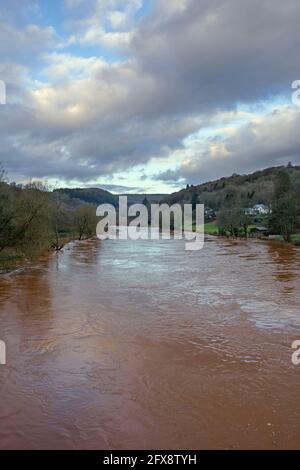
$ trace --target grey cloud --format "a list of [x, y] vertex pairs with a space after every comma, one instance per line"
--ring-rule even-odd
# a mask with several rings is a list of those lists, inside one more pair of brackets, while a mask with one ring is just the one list
[[298, 55], [300, 44], [300, 31], [298, 23], [300, 12], [300, 3], [296, 0], [288, 0], [283, 4], [281, 0], [247, 0], [242, 2], [238, 0], [189, 0], [185, 12], [165, 17], [159, 14], [159, 0], [152, 20], [145, 21], [136, 35], [133, 44], [133, 50], [144, 71], [152, 75], [161, 90], [160, 100], [156, 102], [157, 113], [168, 110], [172, 112], [205, 112], [212, 109], [233, 108], [240, 101], [251, 102], [277, 91], [289, 92], [291, 82], [299, 75]]
[[[189, 162], [182, 165], [176, 170], [170, 170], [157, 175], [158, 180], [173, 182], [179, 180], [195, 184], [223, 176], [228, 176], [234, 173], [248, 173], [258, 169], [285, 164], [290, 161], [296, 164], [300, 164], [300, 135], [298, 131], [300, 119], [300, 108], [288, 107], [283, 107], [267, 115], [259, 122], [253, 122], [242, 126], [238, 131], [228, 138], [216, 137], [207, 141], [204, 149]], [[214, 151], [210, 151], [213, 143]]]
[[[167, 121], [161, 120], [154, 123], [140, 120], [130, 120], [129, 123], [122, 119], [105, 122], [97, 121], [80, 130], [66, 129], [62, 134], [60, 126], [49, 129], [45, 129], [38, 120], [38, 116], [30, 110], [18, 112], [18, 108], [12, 108], [9, 116], [6, 108], [0, 109], [3, 119], [0, 124], [0, 135], [2, 142], [0, 150], [0, 159], [10, 173], [16, 170], [23, 176], [42, 177], [50, 176], [54, 177], [75, 178], [85, 180], [94, 179], [106, 175], [111, 175], [115, 172], [124, 171], [135, 165], [145, 163], [153, 156], [168, 155], [171, 150], [179, 147], [188, 130], [192, 129], [191, 123], [184, 120], [178, 123], [177, 119]], [[17, 125], [18, 132], [11, 132], [12, 127]]]
[[1, 61], [10, 63], [13, 62], [22, 63], [26, 65], [32, 64], [37, 59], [36, 55], [40, 53], [52, 45], [53, 45], [56, 37], [56, 33], [52, 27], [48, 27], [42, 28], [35, 25], [28, 25], [20, 29], [3, 22], [0, 25], [0, 53]]
[[36, 20], [40, 18], [40, 11], [39, 4], [38, 0], [1, 0], [0, 11], [0, 21], [5, 21], [13, 24], [18, 25], [25, 23], [32, 24]]

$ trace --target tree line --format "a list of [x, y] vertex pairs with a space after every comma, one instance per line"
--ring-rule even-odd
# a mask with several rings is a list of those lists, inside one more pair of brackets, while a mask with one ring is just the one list
[[96, 230], [96, 213], [95, 206], [91, 204], [83, 204], [76, 208], [70, 209], [67, 196], [58, 192], [49, 192], [45, 186], [38, 182], [26, 184], [21, 187], [7, 182], [3, 170], [0, 170], [0, 265], [11, 259], [22, 258], [33, 258], [39, 255], [47, 249], [60, 251], [66, 242], [75, 238], [80, 240], [93, 236]]

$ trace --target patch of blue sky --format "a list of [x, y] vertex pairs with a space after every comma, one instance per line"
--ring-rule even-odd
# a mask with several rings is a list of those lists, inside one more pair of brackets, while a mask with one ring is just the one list
[[143, 0], [141, 8], [138, 10], [136, 14], [136, 18], [139, 19], [144, 17], [151, 13], [153, 6], [153, 0]]
[[39, 10], [40, 12], [38, 24], [43, 27], [51, 26], [54, 28], [58, 35], [63, 36], [64, 34], [64, 9], [62, 0], [44, 0], [39, 2]]
[[75, 57], [89, 58], [94, 57], [105, 60], [106, 62], [111, 63], [121, 62], [125, 60], [127, 56], [123, 53], [115, 49], [105, 47], [100, 44], [96, 45], [91, 45], [79, 43], [73, 43], [75, 44], [70, 44], [60, 49], [56, 52], [66, 53], [74, 56]]
[[291, 97], [292, 91], [291, 87], [287, 87], [286, 91], [281, 91], [280, 93], [274, 94], [269, 95], [260, 100], [253, 103], [246, 104], [244, 103], [237, 103], [237, 110], [241, 112], [252, 113], [266, 114], [268, 113], [277, 107], [283, 106], [287, 106], [291, 105]]

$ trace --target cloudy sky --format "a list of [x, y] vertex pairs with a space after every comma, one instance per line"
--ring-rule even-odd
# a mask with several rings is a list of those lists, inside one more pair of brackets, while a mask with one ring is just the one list
[[143, 192], [173, 192], [189, 182], [195, 184], [225, 175], [250, 172], [260, 168], [289, 162], [300, 163], [300, 108], [291, 102], [291, 83], [300, 78], [300, 0], [170, 0], [0, 0], [0, 79], [7, 83], [7, 105], [0, 105], [0, 159], [10, 179], [18, 182], [42, 178], [54, 186], [97, 186], [118, 191]]

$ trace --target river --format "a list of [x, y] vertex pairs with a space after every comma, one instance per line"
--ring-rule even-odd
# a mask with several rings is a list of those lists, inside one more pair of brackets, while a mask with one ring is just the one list
[[41, 260], [38, 264], [0, 278], [0, 339], [7, 343], [7, 365], [0, 366], [0, 449], [181, 449], [300, 448], [300, 367], [292, 364], [292, 342], [300, 338], [300, 250], [295, 247], [252, 241], [236, 242], [215, 238], [207, 238], [203, 251], [195, 252], [184, 251], [184, 241], [98, 241], [74, 242], [65, 247], [64, 252]]

